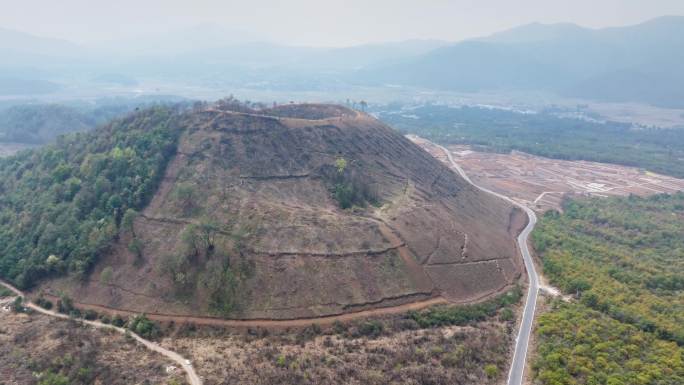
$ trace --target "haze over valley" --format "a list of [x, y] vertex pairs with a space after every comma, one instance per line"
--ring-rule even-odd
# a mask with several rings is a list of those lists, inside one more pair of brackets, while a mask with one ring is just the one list
[[684, 5], [675, 0], [546, 2], [541, 0], [468, 2], [443, 0], [351, 2], [257, 0], [247, 3], [206, 0], [190, 3], [173, 0], [102, 2], [30, 0], [3, 4], [0, 26], [0, 384], [60, 385], [73, 384], [241, 384], [678, 385], [684, 382], [684, 88]]

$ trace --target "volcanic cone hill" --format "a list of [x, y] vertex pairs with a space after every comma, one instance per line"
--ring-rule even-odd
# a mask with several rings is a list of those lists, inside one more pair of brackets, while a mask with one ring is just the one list
[[217, 316], [238, 319], [288, 319], [323, 316], [402, 304], [440, 296], [456, 302], [472, 301], [494, 293], [516, 282], [521, 272], [513, 239], [524, 224], [524, 216], [508, 204], [476, 190], [440, 162], [389, 127], [367, 115], [336, 106], [316, 105], [292, 105], [261, 110], [226, 110], [213, 106], [176, 114], [173, 126], [178, 132], [177, 145], [152, 196], [137, 212], [129, 210], [118, 219], [118, 234], [112, 245], [102, 252], [90, 273], [80, 279], [62, 277], [44, 281], [37, 290], [54, 295], [64, 292], [78, 302], [147, 313]]

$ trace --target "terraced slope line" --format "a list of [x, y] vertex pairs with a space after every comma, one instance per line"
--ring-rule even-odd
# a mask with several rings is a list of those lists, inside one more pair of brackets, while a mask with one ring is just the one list
[[156, 343], [145, 339], [135, 333], [123, 328], [95, 321], [85, 320], [76, 318], [72, 318], [64, 314], [42, 308], [31, 302], [27, 298], [22, 292], [7, 282], [0, 280], [0, 284], [15, 293], [16, 295], [24, 298], [26, 306], [42, 314], [62, 319], [70, 319], [100, 329], [107, 329], [114, 330], [122, 334], [127, 333], [137, 341], [148, 349], [163, 355], [177, 364], [185, 371], [188, 382], [192, 385], [202, 385], [202, 381], [195, 371], [190, 362], [179, 354], [175, 352], [162, 347]]

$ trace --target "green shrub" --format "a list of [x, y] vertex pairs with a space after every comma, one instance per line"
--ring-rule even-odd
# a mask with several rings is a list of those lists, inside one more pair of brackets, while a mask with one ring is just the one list
[[204, 286], [209, 294], [209, 302], [210, 310], [214, 313], [221, 316], [227, 316], [231, 314], [237, 305], [237, 292], [238, 280], [230, 266], [228, 257], [224, 259], [217, 257], [207, 262], [201, 279]]
[[116, 315], [112, 318], [111, 323], [111, 324], [117, 327], [122, 327], [125, 325], [125, 321], [118, 315]]
[[488, 364], [484, 366], [484, 371], [488, 378], [492, 379], [497, 377], [499, 374], [499, 370], [497, 366], [493, 364]]
[[60, 296], [60, 298], [57, 303], [57, 308], [59, 313], [67, 314], [71, 313], [74, 309], [73, 302], [71, 298], [64, 294]]
[[458, 350], [451, 352], [447, 354], [442, 358], [441, 362], [444, 367], [459, 367], [463, 366], [464, 354], [462, 349], [458, 349]]
[[154, 322], [150, 320], [143, 314], [135, 316], [128, 321], [127, 328], [140, 336], [144, 338], [151, 339], [155, 339], [161, 335], [161, 331], [158, 325]]
[[358, 334], [362, 336], [368, 336], [366, 337], [376, 338], [381, 335], [384, 329], [384, 326], [382, 322], [375, 320], [367, 321], [361, 323], [358, 327]]
[[143, 255], [143, 244], [137, 237], [133, 237], [128, 245], [127, 249], [136, 257], [136, 261], [138, 261], [142, 259]]
[[53, 305], [54, 304], [50, 301], [41, 296], [42, 297], [37, 298], [35, 302], [36, 302], [37, 305], [47, 310], [48, 310], [52, 309]]
[[23, 305], [23, 297], [19, 296], [17, 297], [16, 297], [12, 304], [12, 311], [16, 312], [17, 313], [21, 313], [25, 311], [25, 307]]
[[287, 363], [287, 360], [285, 356], [286, 355], [279, 355], [276, 360], [276, 366], [282, 368], [286, 367]]
[[98, 313], [93, 310], [89, 310], [91, 309], [87, 310], [83, 313], [83, 317], [87, 320], [94, 320], [98, 318]]
[[503, 308], [500, 313], [500, 319], [503, 321], [510, 321], [514, 319], [514, 315], [513, 311], [509, 308]]
[[40, 385], [70, 385], [70, 381], [68, 377], [67, 377], [58, 373], [48, 372], [42, 375], [40, 381], [37, 383]]
[[517, 286], [516, 288], [494, 299], [479, 304], [460, 306], [445, 306], [435, 307], [419, 312], [409, 312], [408, 317], [414, 320], [422, 328], [452, 325], [466, 325], [472, 323], [479, 322], [495, 315], [498, 310], [506, 306], [520, 301], [522, 294], [522, 290]]
[[113, 270], [110, 266], [106, 266], [101, 272], [100, 275], [100, 281], [105, 284], [109, 284], [111, 282], [113, 275]]
[[335, 320], [333, 324], [333, 331], [337, 334], [343, 334], [347, 331], [347, 327], [345, 324], [338, 320]]

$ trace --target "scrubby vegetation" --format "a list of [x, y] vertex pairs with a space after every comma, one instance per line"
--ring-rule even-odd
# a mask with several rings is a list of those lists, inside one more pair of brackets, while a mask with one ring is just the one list
[[16, 314], [0, 311], [0, 383], [36, 385], [75, 385], [98, 384], [118, 385], [141, 384], [167, 384], [174, 380], [179, 384], [184, 383], [182, 373], [168, 373], [164, 370], [168, 362], [161, 356], [143, 349], [116, 332], [110, 331], [96, 330], [68, 320], [60, 320], [35, 313], [27, 314]]
[[647, 198], [630, 197], [622, 198], [569, 200], [564, 205], [564, 214], [550, 212], [544, 215], [533, 235], [534, 246], [542, 258], [545, 275], [565, 292], [574, 296], [577, 302], [570, 304], [556, 304], [550, 313], [541, 316], [539, 332], [540, 339], [539, 354], [535, 364], [539, 381], [543, 384], [678, 384], [684, 382], [684, 322], [684, 299], [681, 282], [684, 270], [684, 193], [673, 195], [657, 195]]
[[34, 302], [39, 306], [47, 310], [51, 310], [53, 306], [53, 303], [50, 301], [41, 296], [39, 296]]
[[26, 309], [23, 304], [23, 297], [19, 296], [17, 296], [13, 302], [10, 309], [16, 313], [21, 313], [25, 311]]
[[376, 384], [441, 384], [482, 385], [503, 383], [509, 360], [509, 347], [512, 342], [515, 320], [501, 320], [501, 314], [520, 299], [520, 290], [514, 290], [479, 307], [488, 309], [485, 316], [475, 315], [460, 319], [426, 323], [423, 327], [416, 319], [433, 319], [435, 314], [474, 314], [473, 307], [448, 306], [384, 318], [361, 320], [349, 323], [338, 322], [327, 328], [314, 325], [301, 330], [281, 331], [251, 330], [245, 335], [226, 334], [222, 329], [184, 327], [173, 337], [162, 342], [176, 349], [190, 352], [195, 358], [194, 364], [205, 376], [205, 382], [209, 384]]
[[505, 294], [494, 299], [477, 304], [461, 306], [448, 306], [436, 307], [420, 312], [411, 312], [409, 317], [413, 320], [421, 327], [430, 327], [450, 325], [466, 325], [475, 322], [483, 321], [493, 316], [501, 309], [508, 310], [502, 318], [512, 318], [507, 313], [511, 311], [508, 306], [519, 302], [522, 296], [522, 291], [518, 286], [515, 289]]
[[40, 278], [52, 274], [72, 273], [78, 276], [85, 276], [89, 269], [117, 235], [125, 212], [129, 209], [141, 209], [155, 192], [169, 159], [175, 152], [175, 145], [179, 132], [174, 121], [176, 116], [173, 110], [166, 108], [154, 108], [115, 122], [94, 132], [61, 138], [56, 144], [0, 160], [0, 276], [11, 280], [24, 289]]
[[154, 322], [150, 320], [143, 314], [136, 316], [131, 318], [126, 325], [128, 329], [134, 332], [140, 336], [147, 339], [155, 339], [159, 337], [161, 333], [159, 326]]
[[15, 294], [10, 290], [8, 289], [3, 286], [0, 286], [0, 298], [13, 296]]
[[550, 112], [526, 114], [506, 110], [472, 107], [451, 108], [447, 106], [427, 105], [401, 112], [401, 106], [391, 106], [378, 114], [382, 120], [403, 132], [416, 134], [443, 144], [471, 144], [484, 151], [507, 152], [515, 150], [552, 158], [604, 162], [644, 168], [652, 171], [677, 177], [684, 177], [684, 129], [663, 129], [643, 127], [634, 128], [628, 124], [612, 122], [600, 122], [560, 117]]

